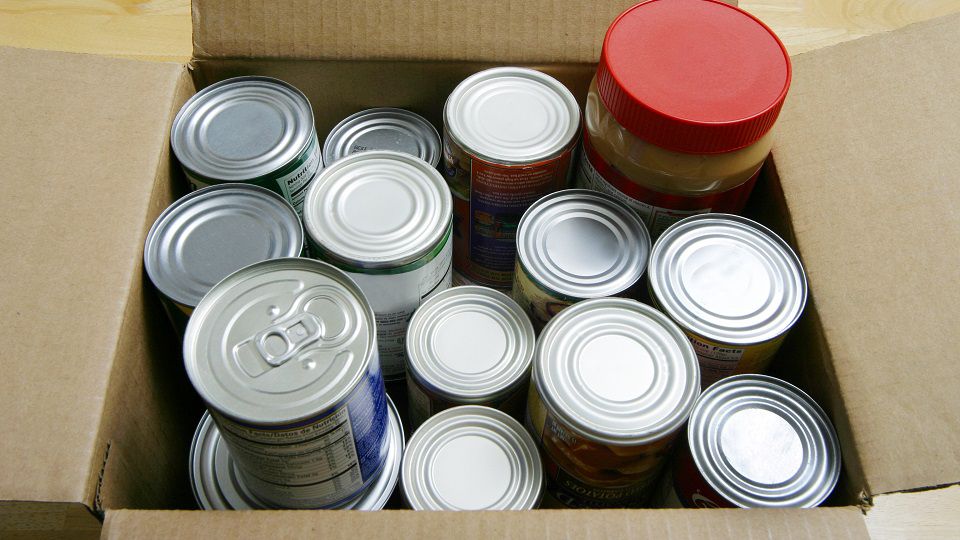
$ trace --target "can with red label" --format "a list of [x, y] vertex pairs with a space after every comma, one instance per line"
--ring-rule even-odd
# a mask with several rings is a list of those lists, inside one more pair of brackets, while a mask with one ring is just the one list
[[454, 197], [454, 267], [469, 280], [479, 284], [501, 289], [510, 289], [516, 252], [516, 230], [524, 211], [540, 197], [568, 186], [572, 172], [572, 159], [580, 123], [580, 107], [570, 91], [557, 80], [539, 71], [516, 67], [502, 67], [479, 72], [461, 82], [448, 97], [444, 109], [444, 173]]

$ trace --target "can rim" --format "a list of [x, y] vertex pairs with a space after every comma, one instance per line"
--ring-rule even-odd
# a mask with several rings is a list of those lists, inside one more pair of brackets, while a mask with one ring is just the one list
[[439, 133], [434, 125], [422, 116], [410, 110], [396, 107], [375, 107], [359, 111], [348, 116], [335, 125], [330, 131], [324, 141], [322, 151], [323, 161], [326, 167], [351, 154], [342, 155], [338, 157], [336, 148], [337, 144], [345, 134], [343, 130], [347, 127], [353, 125], [359, 119], [371, 116], [393, 114], [397, 118], [403, 117], [410, 125], [416, 124], [425, 130], [425, 134], [432, 135], [433, 146], [429, 145], [425, 148], [430, 154], [418, 156], [434, 167], [438, 166], [442, 155], [441, 146], [442, 145]]

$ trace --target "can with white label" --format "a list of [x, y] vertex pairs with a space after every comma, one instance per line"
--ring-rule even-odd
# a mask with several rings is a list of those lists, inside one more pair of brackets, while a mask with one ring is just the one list
[[428, 419], [410, 438], [402, 463], [401, 484], [405, 503], [413, 510], [528, 510], [537, 508], [543, 493], [543, 469], [536, 445], [520, 423], [502, 411], [482, 406], [467, 405], [448, 409]]
[[238, 270], [213, 287], [198, 305], [186, 329], [183, 352], [187, 374], [209, 410], [249, 492], [271, 507], [302, 508], [336, 507], [355, 498], [378, 478], [389, 452], [387, 399], [378, 363], [374, 315], [362, 292], [347, 275], [330, 265], [303, 257], [264, 261]]
[[441, 144], [439, 135], [435, 127], [421, 116], [405, 109], [383, 107], [369, 109], [355, 113], [343, 120], [332, 129], [326, 138], [323, 147], [323, 162], [328, 167], [338, 160], [354, 153], [375, 150], [391, 150], [419, 157], [436, 168], [439, 164], [441, 155]]
[[489, 288], [477, 286], [460, 286], [441, 292], [425, 302], [416, 312], [410, 322], [406, 343], [408, 356], [407, 378], [410, 426], [415, 429], [429, 417], [443, 410], [459, 405], [484, 405], [502, 410], [522, 421], [531, 362], [535, 345], [535, 337], [532, 325], [520, 307], [505, 294]]
[[839, 478], [841, 463], [839, 441], [829, 418], [814, 400], [800, 389], [784, 381], [764, 375], [735, 375], [714, 384], [702, 394], [694, 408], [687, 428], [689, 446], [684, 448], [665, 480], [663, 506], [695, 508], [738, 507], [746, 508], [779, 507], [811, 508], [820, 505], [832, 492]]
[[213, 285], [236, 270], [259, 261], [302, 255], [304, 233], [299, 217], [287, 201], [269, 190], [254, 185], [236, 184], [213, 186], [190, 193], [171, 204], [156, 220], [147, 235], [144, 251], [145, 270], [164, 301], [164, 305], [178, 332], [182, 335], [190, 315], [201, 299]]
[[193, 189], [224, 183], [246, 183], [260, 185], [283, 196], [300, 213], [307, 186], [321, 167], [321, 152], [315, 128], [313, 111], [305, 95], [290, 84], [273, 78], [258, 76], [245, 76], [228, 79], [204, 88], [185, 103], [175, 118], [171, 128], [171, 146]]
[[[204, 510], [237, 510], [266, 509], [271, 507], [261, 501], [247, 488], [239, 471], [210, 414], [205, 412], [198, 426], [191, 446], [189, 468], [191, 484], [197, 505]], [[388, 395], [389, 417], [388, 452], [383, 469], [375, 481], [356, 498], [346, 503], [337, 509], [373, 511], [384, 508], [395, 488], [398, 481], [404, 443], [403, 431], [398, 412]]]
[[348, 274], [359, 286], [370, 303], [376, 316], [380, 360], [386, 380], [395, 380], [404, 378], [406, 358], [405, 341], [408, 322], [416, 309], [428, 296], [451, 287], [451, 195], [439, 172], [423, 160], [409, 155], [390, 151], [369, 151], [351, 155], [336, 162], [322, 172], [308, 191], [303, 214], [311, 255], [333, 264]]
[[789, 331], [802, 314], [807, 298], [807, 283], [803, 266], [795, 253], [785, 241], [763, 225], [739, 216], [713, 213], [691, 216], [669, 227], [656, 242], [651, 253], [648, 283], [652, 302], [684, 330], [697, 352], [704, 388], [724, 377], [740, 373], [764, 372]]
[[588, 190], [570, 189], [550, 194], [537, 201], [526, 212], [520, 222], [517, 237], [517, 255], [512, 294], [530, 317], [538, 331], [562, 309], [580, 300], [610, 296], [635, 297], [639, 283], [646, 269], [651, 246], [650, 237], [644, 224], [629, 207], [607, 195]]
[[444, 107], [444, 172], [454, 196], [454, 266], [470, 281], [500, 289], [510, 289], [516, 252], [516, 229], [524, 211], [543, 195], [568, 187], [572, 174], [572, 158], [580, 124], [580, 107], [571, 92], [559, 81], [539, 71], [516, 67], [500, 67], [479, 72], [462, 81], [449, 96]]
[[615, 298], [589, 299], [571, 306], [552, 319], [540, 337], [534, 359], [528, 403], [527, 423], [541, 447], [546, 471], [548, 493], [563, 505], [575, 508], [639, 507], [645, 504], [675, 438], [686, 421], [701, 390], [696, 356], [684, 333], [664, 315], [635, 300]]

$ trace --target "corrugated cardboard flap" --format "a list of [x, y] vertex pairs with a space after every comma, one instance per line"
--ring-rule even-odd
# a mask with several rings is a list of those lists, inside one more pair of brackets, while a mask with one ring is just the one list
[[869, 495], [960, 482], [960, 374], [955, 356], [960, 347], [960, 81], [960, 16], [951, 16], [889, 33], [794, 57], [794, 83], [779, 122], [774, 157], [799, 248], [810, 278], [812, 306], [817, 310], [832, 359], [835, 382], [843, 403]]
[[537, 63], [554, 62], [593, 62], [597, 60], [606, 28], [615, 17], [636, 0], [611, 0], [603, 2], [586, 2], [578, 0], [245, 0], [193, 0], [194, 56], [198, 58], [266, 58], [396, 60], [460, 60]]

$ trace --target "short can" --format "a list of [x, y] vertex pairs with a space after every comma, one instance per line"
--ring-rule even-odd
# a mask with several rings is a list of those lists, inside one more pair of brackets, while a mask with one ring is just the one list
[[[189, 471], [194, 497], [198, 507], [204, 510], [236, 510], [267, 509], [272, 507], [261, 501], [247, 488], [239, 471], [210, 414], [205, 412], [195, 433], [190, 452]], [[403, 430], [398, 412], [388, 395], [387, 400], [389, 408], [388, 454], [383, 469], [375, 481], [358, 496], [337, 508], [370, 511], [383, 509], [393, 493], [398, 482], [404, 442]]]
[[832, 492], [839, 478], [841, 463], [839, 441], [829, 418], [814, 400], [800, 389], [784, 381], [764, 375], [736, 375], [718, 382], [703, 393], [694, 408], [688, 426], [688, 446], [682, 449], [665, 481], [663, 506], [695, 508], [738, 507], [746, 508], [779, 507], [811, 508], [822, 504]]
[[423, 160], [406, 154], [389, 151], [368, 151], [346, 157], [326, 168], [309, 189], [304, 208], [304, 223], [311, 255], [334, 265], [347, 273], [359, 286], [372, 306], [376, 318], [380, 360], [386, 380], [398, 380], [404, 378], [406, 358], [405, 340], [408, 322], [416, 309], [428, 296], [451, 287], [451, 196], [439, 172]]
[[156, 220], [147, 235], [144, 250], [145, 270], [162, 298], [166, 309], [178, 332], [182, 335], [190, 315], [204, 295], [218, 282], [233, 272], [253, 263], [269, 259], [300, 256], [303, 250], [304, 234], [299, 217], [288, 202], [273, 192], [253, 185], [238, 184], [213, 186], [190, 193], [171, 204]]
[[580, 300], [612, 296], [635, 297], [641, 287], [640, 283], [646, 269], [652, 242], [645, 225], [629, 207], [611, 197], [594, 191], [570, 189], [550, 194], [537, 201], [523, 215], [517, 231], [517, 254], [512, 293], [513, 297], [527, 313], [538, 331], [554, 316], [566, 307]]
[[522, 421], [531, 363], [535, 346], [535, 335], [531, 323], [520, 307], [505, 294], [489, 288], [478, 286], [463, 286], [452, 288], [437, 294], [420, 306], [410, 321], [406, 343], [407, 351], [408, 419], [413, 430], [429, 417], [443, 410], [459, 405], [484, 405], [502, 410]]
[[303, 257], [264, 261], [239, 270], [215, 285], [199, 304], [186, 328], [183, 353], [187, 374], [209, 410], [248, 490], [270, 507], [315, 508], [335, 507], [354, 499], [378, 478], [389, 454], [387, 399], [379, 366], [373, 312], [359, 288], [347, 275], [330, 265]]
[[537, 508], [543, 493], [543, 469], [536, 445], [520, 423], [502, 411], [482, 406], [467, 405], [448, 409], [428, 419], [410, 438], [402, 462], [401, 485], [406, 506], [414, 510], [528, 510]]
[[364, 110], [347, 117], [334, 127], [326, 137], [323, 147], [323, 162], [327, 167], [342, 158], [355, 153], [374, 150], [391, 150], [419, 157], [435, 168], [439, 166], [440, 158], [442, 153], [440, 138], [436, 128], [422, 116], [404, 109], [383, 107]]
[[258, 185], [280, 194], [300, 213], [306, 188], [322, 164], [319, 143], [315, 128], [312, 107], [304, 94], [288, 83], [268, 77], [246, 76], [228, 79], [204, 88], [185, 103], [175, 118], [171, 128], [171, 146], [193, 189], [224, 183], [246, 183]]
[[544, 195], [569, 186], [572, 172], [572, 158], [580, 124], [580, 108], [572, 93], [560, 82], [542, 72], [518, 67], [500, 67], [479, 72], [462, 81], [449, 96], [444, 106], [444, 172], [454, 196], [454, 216], [455, 268], [476, 283], [502, 289], [510, 289], [516, 249], [516, 231], [520, 218], [529, 206]]
[[765, 371], [789, 331], [802, 314], [807, 298], [807, 283], [803, 266], [795, 253], [785, 241], [767, 228], [749, 219], [734, 215], [713, 213], [688, 217], [667, 229], [654, 245], [651, 255], [648, 281], [652, 302], [679, 325], [688, 336], [698, 355], [704, 388], [726, 376], [742, 373], [759, 373]]
[[564, 310], [547, 324], [538, 342], [528, 400], [528, 425], [541, 447], [546, 471], [548, 493], [567, 507], [582, 508], [635, 507], [645, 505], [672, 444], [687, 419], [700, 392], [699, 371], [695, 353], [682, 331], [664, 315], [633, 299], [605, 298], [582, 301]]

